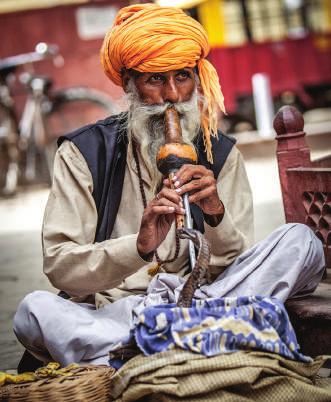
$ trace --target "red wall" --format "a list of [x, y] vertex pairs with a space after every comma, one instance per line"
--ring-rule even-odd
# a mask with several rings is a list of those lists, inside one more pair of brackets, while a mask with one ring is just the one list
[[309, 108], [310, 100], [305, 93], [305, 85], [331, 85], [331, 34], [323, 34], [297, 39], [287, 39], [282, 41], [248, 44], [238, 47], [212, 48], [210, 55], [210, 59], [219, 74], [225, 101], [226, 110], [230, 113], [236, 110], [236, 96], [252, 94], [252, 75], [256, 73], [267, 73], [270, 79], [272, 93], [275, 97], [287, 90], [294, 91]]
[[[95, 40], [83, 40], [78, 37], [75, 15], [77, 7], [89, 7], [88, 5], [62, 6], [39, 10], [32, 10], [7, 14], [0, 14], [0, 34], [2, 39], [0, 43], [0, 58], [33, 51], [35, 46], [39, 42], [53, 43], [58, 45], [65, 62], [64, 66], [60, 68], [55, 67], [51, 61], [44, 61], [36, 64], [36, 71], [54, 77], [56, 89], [74, 85], [85, 85], [93, 87], [108, 93], [115, 100], [121, 96], [122, 92], [120, 88], [113, 85], [105, 76], [99, 61], [99, 51], [102, 42], [102, 38]], [[121, 0], [115, 1], [107, 0], [89, 5], [93, 7], [114, 5], [120, 7], [127, 5], [128, 1]]]

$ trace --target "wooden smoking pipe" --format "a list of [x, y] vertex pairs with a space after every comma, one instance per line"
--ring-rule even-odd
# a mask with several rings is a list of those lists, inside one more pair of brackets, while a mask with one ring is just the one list
[[[163, 175], [168, 177], [170, 182], [171, 188], [174, 188], [173, 178], [182, 165], [187, 164], [196, 164], [198, 158], [194, 147], [183, 142], [179, 116], [177, 110], [172, 106], [165, 111], [165, 143], [159, 149], [156, 159], [158, 169]], [[192, 229], [193, 226], [187, 192], [182, 196], [185, 213], [185, 223], [183, 215], [176, 215], [176, 228], [179, 229], [183, 228]], [[193, 241], [189, 239], [189, 255], [192, 270], [196, 263], [195, 250]]]
[[[174, 187], [172, 179], [183, 164], [197, 164], [197, 154], [194, 147], [183, 142], [179, 116], [177, 110], [171, 105], [165, 112], [165, 142], [159, 149], [156, 159], [157, 166], [159, 170], [164, 176], [168, 177], [172, 188]], [[176, 215], [176, 227], [180, 228], [184, 227], [184, 219], [182, 215]], [[189, 206], [187, 197], [187, 193], [183, 198], [184, 207], [186, 212], [186, 217], [189, 213]]]

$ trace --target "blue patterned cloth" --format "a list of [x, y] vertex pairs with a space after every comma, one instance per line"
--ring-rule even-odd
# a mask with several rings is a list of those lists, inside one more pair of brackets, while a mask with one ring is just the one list
[[173, 304], [158, 305], [146, 308], [139, 316], [139, 321], [134, 331], [136, 342], [145, 355], [149, 355], [177, 347], [208, 356], [212, 356], [223, 353], [241, 350], [257, 350], [276, 353], [287, 358], [309, 363], [312, 359], [300, 353], [296, 337], [283, 303], [275, 298], [267, 298], [256, 296], [249, 297], [229, 297], [214, 299], [194, 300], [191, 308], [181, 308]]

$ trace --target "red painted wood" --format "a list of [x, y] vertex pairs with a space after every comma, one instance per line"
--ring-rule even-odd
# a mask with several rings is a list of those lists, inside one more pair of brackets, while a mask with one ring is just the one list
[[284, 106], [277, 114], [274, 120], [274, 127], [277, 133], [277, 157], [280, 181], [281, 185], [286, 222], [297, 222], [307, 224], [323, 242], [327, 264], [331, 268], [331, 158], [327, 157], [317, 162], [310, 161], [310, 151], [305, 140], [305, 134], [303, 130], [303, 120], [302, 116], [294, 107], [288, 106]]

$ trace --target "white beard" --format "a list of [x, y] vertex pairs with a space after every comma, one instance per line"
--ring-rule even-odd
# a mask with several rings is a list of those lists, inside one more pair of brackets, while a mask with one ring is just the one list
[[[166, 109], [173, 104], [167, 103], [160, 105], [147, 105], [140, 101], [138, 94], [133, 82], [131, 81], [129, 85], [130, 91], [127, 97], [129, 105], [127, 131], [130, 145], [133, 139], [139, 144], [140, 153], [150, 175], [152, 191], [155, 193], [162, 180], [162, 175], [158, 170], [156, 164], [156, 156], [161, 145], [164, 144], [165, 133], [164, 114]], [[200, 112], [198, 103], [199, 97], [196, 89], [189, 101], [177, 103], [173, 105], [179, 113], [183, 142], [193, 146], [192, 140], [198, 135], [200, 128]]]

